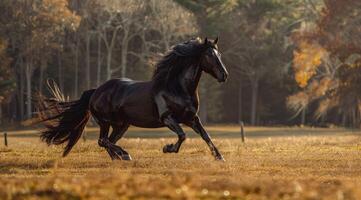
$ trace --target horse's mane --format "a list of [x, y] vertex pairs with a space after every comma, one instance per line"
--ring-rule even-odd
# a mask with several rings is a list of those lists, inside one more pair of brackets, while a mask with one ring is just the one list
[[172, 47], [170, 51], [156, 64], [156, 68], [153, 75], [153, 80], [159, 85], [168, 83], [168, 80], [174, 79], [179, 73], [183, 68], [193, 64], [198, 61], [201, 54], [205, 48], [205, 46], [202, 42], [200, 38], [196, 38], [183, 43], [178, 44]]

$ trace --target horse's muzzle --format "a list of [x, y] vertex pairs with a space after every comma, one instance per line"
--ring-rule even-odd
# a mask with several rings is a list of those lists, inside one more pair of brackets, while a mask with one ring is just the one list
[[224, 72], [223, 72], [220, 78], [218, 78], [218, 82], [223, 83], [224, 81], [225, 83], [228, 77], [228, 73]]

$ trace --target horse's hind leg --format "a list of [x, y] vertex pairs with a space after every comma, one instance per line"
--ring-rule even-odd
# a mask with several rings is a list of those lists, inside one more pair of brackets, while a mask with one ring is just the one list
[[123, 135], [129, 126], [129, 125], [124, 123], [123, 125], [119, 126], [112, 126], [113, 130], [109, 138], [108, 135], [110, 125], [107, 123], [100, 123], [100, 136], [98, 142], [99, 146], [104, 147], [107, 151], [112, 160], [116, 159], [127, 160], [131, 160], [131, 158], [127, 152], [120, 147], [114, 144], [123, 136]]
[[123, 160], [131, 160], [131, 155], [130, 157], [129, 153], [119, 146], [116, 145], [116, 143], [119, 139], [123, 138], [122, 137], [129, 127], [129, 124], [127, 123], [123, 123], [123, 124], [119, 126], [117, 125], [112, 125], [113, 130], [110, 136], [109, 135], [109, 140], [112, 144], [110, 148], [111, 148], [113, 152], [117, 154], [118, 158], [122, 159]]
[[108, 134], [110, 126], [108, 123], [99, 123], [100, 127], [100, 135], [98, 141], [98, 145], [105, 148], [112, 159], [113, 160], [117, 158], [117, 157], [116, 153], [115, 153], [109, 149], [109, 146], [110, 142], [108, 138]]

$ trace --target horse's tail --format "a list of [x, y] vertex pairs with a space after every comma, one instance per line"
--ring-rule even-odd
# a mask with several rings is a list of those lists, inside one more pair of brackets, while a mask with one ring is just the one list
[[68, 142], [63, 152], [63, 156], [66, 156], [77, 142], [81, 136], [84, 129], [91, 115], [89, 109], [89, 102], [92, 95], [94, 93], [95, 89], [84, 91], [79, 100], [73, 101], [66, 101], [60, 90], [52, 91], [54, 98], [47, 99], [40, 97], [38, 102], [39, 108], [38, 116], [40, 121], [37, 121], [44, 124], [46, 128], [41, 134], [41, 139], [49, 145], [53, 144], [58, 145], [63, 143]]

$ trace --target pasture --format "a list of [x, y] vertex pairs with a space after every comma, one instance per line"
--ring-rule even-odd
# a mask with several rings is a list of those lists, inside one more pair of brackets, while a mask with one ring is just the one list
[[111, 161], [106, 151], [98, 146], [96, 128], [87, 128], [87, 141], [80, 141], [66, 158], [61, 158], [62, 148], [58, 146], [48, 147], [39, 141], [35, 131], [18, 131], [9, 133], [9, 146], [5, 148], [1, 135], [0, 152], [0, 199], [191, 199], [338, 199], [361, 199], [361, 133], [343, 129], [305, 128], [268, 128], [246, 127], [246, 143], [241, 142], [239, 127], [225, 126], [221, 127], [207, 127], [217, 146], [224, 156], [227, 162], [215, 161], [206, 144], [189, 129], [185, 129], [189, 136], [178, 154], [162, 154], [163, 145], [176, 141], [176, 135], [165, 129], [145, 129], [131, 128], [119, 143], [123, 147], [131, 154], [133, 161]]

